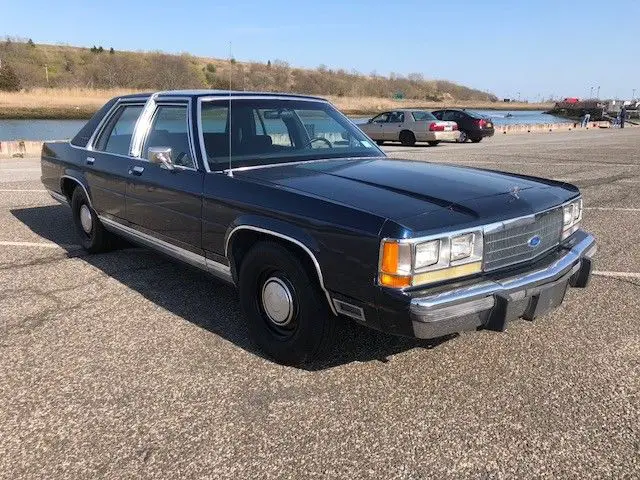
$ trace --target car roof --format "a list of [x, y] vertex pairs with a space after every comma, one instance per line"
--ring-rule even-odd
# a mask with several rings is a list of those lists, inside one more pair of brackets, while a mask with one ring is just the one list
[[194, 90], [175, 90], [156, 92], [160, 96], [190, 96], [194, 97], [215, 96], [226, 97], [224, 96], [245, 97], [253, 97], [257, 96], [264, 97], [283, 97], [295, 99], [298, 98], [309, 99], [321, 101], [326, 101], [326, 99], [320, 97], [291, 93], [269, 92], [237, 91], [231, 90], [202, 89], [198, 89]]

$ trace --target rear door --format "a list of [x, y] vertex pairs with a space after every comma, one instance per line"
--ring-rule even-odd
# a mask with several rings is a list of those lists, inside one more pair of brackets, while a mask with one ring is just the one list
[[93, 208], [100, 214], [120, 218], [125, 218], [125, 202], [126, 184], [130, 162], [129, 151], [133, 133], [136, 123], [145, 103], [119, 103], [112, 111], [101, 127], [96, 138], [86, 151], [85, 166], [85, 175], [91, 195]]
[[404, 128], [404, 112], [396, 111], [390, 113], [388, 121], [383, 127], [384, 140], [395, 141], [399, 141], [399, 135], [400, 131]]
[[[126, 189], [126, 219], [144, 233], [149, 233], [160, 239], [196, 253], [201, 254], [201, 224], [203, 180], [204, 172], [197, 168], [189, 121], [191, 109], [189, 100], [155, 101], [149, 129], [144, 138], [140, 158], [130, 161]], [[171, 156], [174, 168], [170, 170], [163, 166], [147, 161], [150, 147], [160, 147], [171, 148]]]

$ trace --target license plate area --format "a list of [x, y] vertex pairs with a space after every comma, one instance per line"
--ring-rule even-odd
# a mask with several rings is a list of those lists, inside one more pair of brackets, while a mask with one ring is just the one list
[[522, 318], [529, 320], [533, 320], [548, 313], [562, 304], [568, 287], [568, 279], [565, 280], [543, 287], [532, 295], [524, 297], [517, 292], [506, 296], [496, 295], [495, 300], [495, 305], [489, 316], [487, 323], [484, 327], [490, 330], [504, 331], [508, 322]]

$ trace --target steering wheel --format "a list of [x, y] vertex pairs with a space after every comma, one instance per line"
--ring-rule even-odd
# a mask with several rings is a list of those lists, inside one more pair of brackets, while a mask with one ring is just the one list
[[319, 141], [325, 142], [326, 144], [329, 148], [333, 148], [333, 144], [330, 141], [323, 137], [315, 137], [311, 139], [310, 139], [308, 143], [309, 146], [311, 146], [314, 142]]

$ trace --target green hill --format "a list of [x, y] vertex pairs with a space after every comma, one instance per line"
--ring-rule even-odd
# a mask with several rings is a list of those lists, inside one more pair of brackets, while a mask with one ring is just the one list
[[231, 76], [231, 88], [237, 90], [268, 91], [280, 91], [340, 97], [374, 97], [381, 98], [402, 97], [409, 99], [438, 102], [444, 101], [491, 102], [498, 100], [494, 95], [446, 81], [424, 79], [421, 74], [411, 74], [406, 77], [370, 75], [331, 69], [322, 66], [316, 69], [291, 68], [286, 62], [275, 60], [264, 63], [255, 63], [196, 57], [188, 54], [174, 55], [158, 52], [140, 52], [118, 51], [103, 47], [83, 48], [67, 46], [36, 44], [30, 41], [8, 39], [0, 43], [0, 58], [3, 68], [14, 71], [17, 81], [16, 88], [27, 89], [39, 87], [152, 90], [186, 88], [211, 88], [228, 89]]

